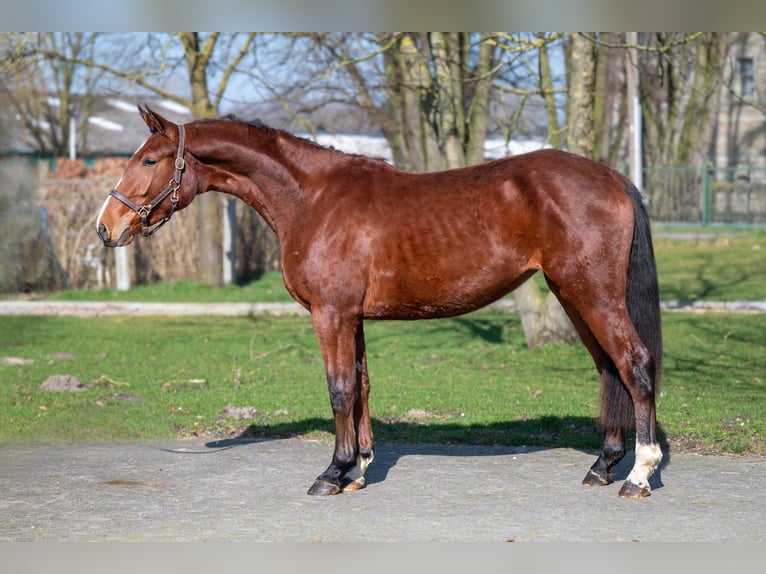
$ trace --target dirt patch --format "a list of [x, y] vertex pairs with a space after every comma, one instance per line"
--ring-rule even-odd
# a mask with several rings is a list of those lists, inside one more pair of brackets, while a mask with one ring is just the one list
[[31, 365], [35, 363], [34, 359], [29, 359], [18, 357], [3, 357], [2, 362], [8, 365]]
[[222, 415], [223, 417], [237, 420], [268, 419], [267, 415], [263, 414], [253, 407], [236, 407], [232, 405], [227, 405], [224, 409]]
[[52, 375], [45, 380], [40, 386], [40, 389], [45, 391], [62, 392], [78, 392], [87, 390], [86, 388], [78, 378], [65, 374], [63, 375]]

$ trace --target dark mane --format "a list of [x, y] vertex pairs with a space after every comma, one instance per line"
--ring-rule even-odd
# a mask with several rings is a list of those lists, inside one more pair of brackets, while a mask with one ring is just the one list
[[[340, 150], [332, 146], [325, 146], [307, 137], [297, 135], [283, 129], [273, 127], [265, 123], [259, 118], [251, 120], [244, 120], [233, 114], [228, 114], [218, 118], [218, 120], [229, 121], [247, 126], [249, 136], [253, 131], [257, 131], [262, 134], [266, 134], [274, 138], [281, 137], [302, 144], [314, 149], [330, 152], [351, 158], [357, 158], [379, 162], [388, 163], [384, 158], [372, 157], [363, 154], [351, 153]], [[217, 120], [204, 119], [200, 122], [216, 121]]]

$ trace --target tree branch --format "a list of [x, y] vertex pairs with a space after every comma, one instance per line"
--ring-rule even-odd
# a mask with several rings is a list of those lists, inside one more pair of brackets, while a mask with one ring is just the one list
[[696, 32], [685, 35], [679, 39], [671, 41], [666, 44], [659, 46], [654, 46], [646, 44], [624, 42], [622, 43], [616, 43], [606, 42], [594, 35], [578, 32], [577, 34], [602, 47], [622, 49], [629, 48], [633, 48], [640, 51], [665, 54], [674, 48], [681, 45], [690, 43], [694, 41], [704, 34], [704, 32]]
[[158, 75], [164, 71], [166, 62], [162, 58], [159, 70], [148, 72], [126, 72], [105, 64], [91, 60], [79, 58], [71, 58], [54, 51], [44, 50], [37, 50], [36, 53], [52, 60], [66, 62], [78, 65], [87, 66], [94, 68], [109, 74], [119, 79], [123, 79], [149, 90], [162, 97], [188, 107], [190, 103], [188, 99], [181, 97], [150, 82], [145, 78]]
[[247, 54], [256, 36], [255, 32], [248, 33], [248, 35], [246, 40], [232, 62], [224, 70], [221, 80], [220, 80], [215, 101], [215, 108], [218, 109], [226, 87], [232, 74], [236, 71], [238, 66]]

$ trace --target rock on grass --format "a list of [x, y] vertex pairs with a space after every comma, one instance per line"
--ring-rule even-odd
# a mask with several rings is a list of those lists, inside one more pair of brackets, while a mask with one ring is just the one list
[[62, 391], [69, 392], [78, 392], [87, 390], [86, 388], [78, 378], [65, 374], [63, 375], [50, 375], [40, 386], [41, 390], [58, 392]]

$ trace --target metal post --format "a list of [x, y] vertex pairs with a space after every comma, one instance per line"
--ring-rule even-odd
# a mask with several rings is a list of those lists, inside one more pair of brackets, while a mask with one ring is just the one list
[[711, 221], [711, 210], [713, 206], [711, 196], [711, 188], [710, 167], [706, 162], [702, 168], [701, 187], [702, 185], [702, 225], [705, 226], [709, 225]]
[[76, 121], [80, 114], [76, 109], [74, 105], [70, 105], [68, 108], [69, 124], [68, 145], [69, 143], [69, 159], [72, 160], [76, 159], [76, 135], [77, 137]]
[[69, 159], [72, 160], [76, 159], [76, 115], [74, 112], [70, 112], [69, 117]]
[[626, 67], [627, 99], [629, 119], [629, 155], [631, 179], [640, 191], [643, 187], [642, 144], [642, 122], [639, 94], [638, 56], [636, 46], [638, 41], [636, 32], [626, 32], [626, 40], [630, 46], [627, 51], [626, 60]]
[[223, 212], [223, 230], [222, 234], [223, 246], [223, 284], [229, 284], [234, 283], [236, 276], [236, 200], [232, 198], [225, 198], [225, 208]]
[[128, 291], [131, 287], [130, 265], [129, 258], [128, 246], [124, 246], [115, 248], [115, 271], [116, 287], [118, 291]]

